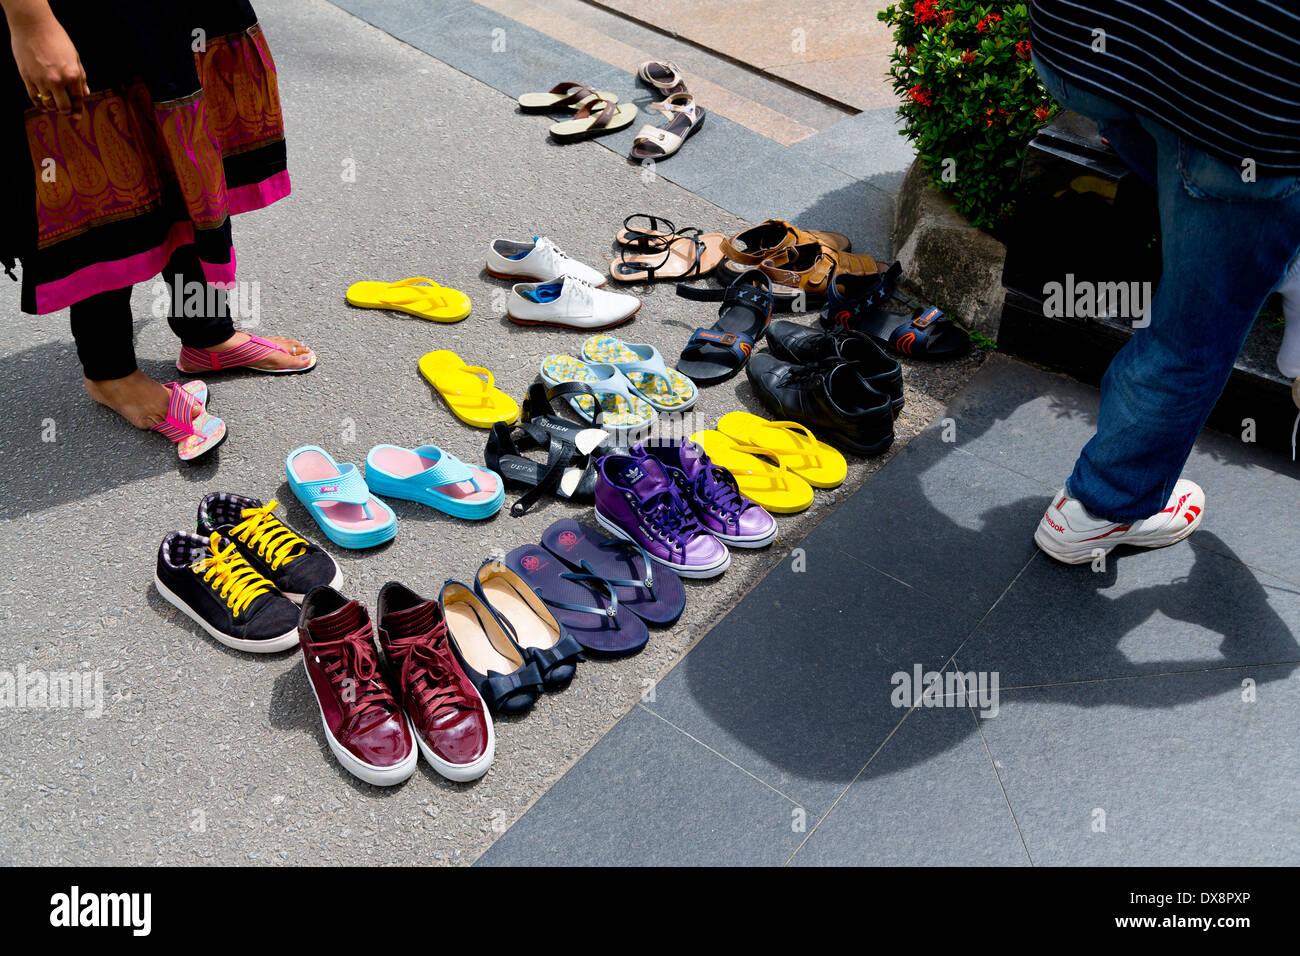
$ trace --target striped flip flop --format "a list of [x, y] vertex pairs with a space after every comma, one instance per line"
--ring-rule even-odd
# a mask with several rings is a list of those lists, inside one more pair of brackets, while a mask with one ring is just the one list
[[255, 364], [274, 352], [288, 353], [286, 349], [275, 343], [251, 334], [246, 342], [220, 352], [183, 346], [177, 369], [190, 375], [197, 371], [210, 372], [226, 371], [238, 368], [246, 368], [267, 374], [299, 374], [311, 371], [316, 365], [317, 359], [313, 352], [311, 364], [300, 368], [272, 369], [255, 368]]

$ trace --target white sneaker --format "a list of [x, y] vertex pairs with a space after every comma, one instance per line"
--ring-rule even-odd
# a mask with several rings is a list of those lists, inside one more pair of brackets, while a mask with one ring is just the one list
[[532, 325], [551, 325], [586, 330], [606, 329], [626, 322], [639, 310], [642, 302], [635, 296], [596, 288], [584, 281], [570, 276], [543, 283], [522, 283], [514, 285], [507, 306], [507, 315], [516, 323]]
[[1120, 545], [1154, 548], [1168, 546], [1184, 539], [1198, 528], [1204, 516], [1205, 495], [1200, 486], [1189, 480], [1179, 478], [1165, 509], [1147, 518], [1129, 523], [1113, 522], [1093, 517], [1078, 500], [1068, 496], [1064, 490], [1059, 492], [1053, 505], [1048, 508], [1035, 533], [1034, 539], [1039, 548], [1051, 557], [1068, 564], [1084, 564]]
[[608, 280], [608, 276], [569, 257], [545, 236], [525, 242], [503, 239], [494, 240], [490, 247], [485, 268], [488, 273], [499, 278], [528, 279], [543, 281], [565, 277], [577, 278], [595, 287], [603, 286]]

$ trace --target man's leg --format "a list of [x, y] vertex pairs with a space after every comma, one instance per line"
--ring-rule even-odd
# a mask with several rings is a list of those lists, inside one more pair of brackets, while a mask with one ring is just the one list
[[1137, 331], [1112, 362], [1104, 378], [1097, 434], [1084, 448], [1066, 488], [1093, 516], [1123, 523], [1150, 516], [1164, 509], [1196, 438], [1228, 380], [1238, 354], [1262, 304], [1300, 247], [1300, 178], [1266, 177], [1243, 183], [1239, 169], [1206, 154], [1159, 124], [1143, 119], [1143, 124], [1157, 144], [1158, 183], [1164, 272], [1150, 306], [1150, 325]]

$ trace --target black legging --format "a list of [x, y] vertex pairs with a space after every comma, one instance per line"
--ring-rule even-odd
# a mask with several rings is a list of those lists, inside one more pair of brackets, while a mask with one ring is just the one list
[[[123, 378], [137, 370], [133, 339], [133, 320], [130, 304], [132, 286], [101, 293], [74, 304], [70, 310], [72, 332], [85, 377], [93, 381]], [[229, 339], [236, 331], [229, 312], [227, 296], [207, 287], [201, 265], [192, 247], [187, 244], [174, 253], [161, 274], [168, 287], [171, 303], [169, 325], [185, 346], [207, 348]], [[197, 305], [200, 315], [185, 315], [187, 307], [192, 313]], [[203, 295], [185, 293], [201, 288]]]

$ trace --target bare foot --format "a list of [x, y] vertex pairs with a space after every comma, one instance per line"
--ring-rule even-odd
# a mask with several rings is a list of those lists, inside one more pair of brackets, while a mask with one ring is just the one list
[[[112, 409], [140, 429], [148, 429], [163, 422], [166, 418], [170, 400], [170, 392], [161, 384], [152, 380], [142, 372], [138, 370], [123, 378], [95, 381], [83, 379], [87, 393], [95, 401]], [[195, 417], [199, 412], [197, 406], [194, 411]]]
[[[269, 335], [261, 337], [285, 349], [285, 352], [271, 352], [258, 362], [248, 367], [269, 370], [303, 368], [309, 366], [315, 358], [311, 349], [299, 341], [281, 336]], [[249, 340], [249, 334], [241, 331], [236, 333], [228, 340], [204, 350], [219, 353], [243, 344]], [[204, 370], [187, 368], [182, 365], [181, 370], [188, 374], [198, 374]]]

